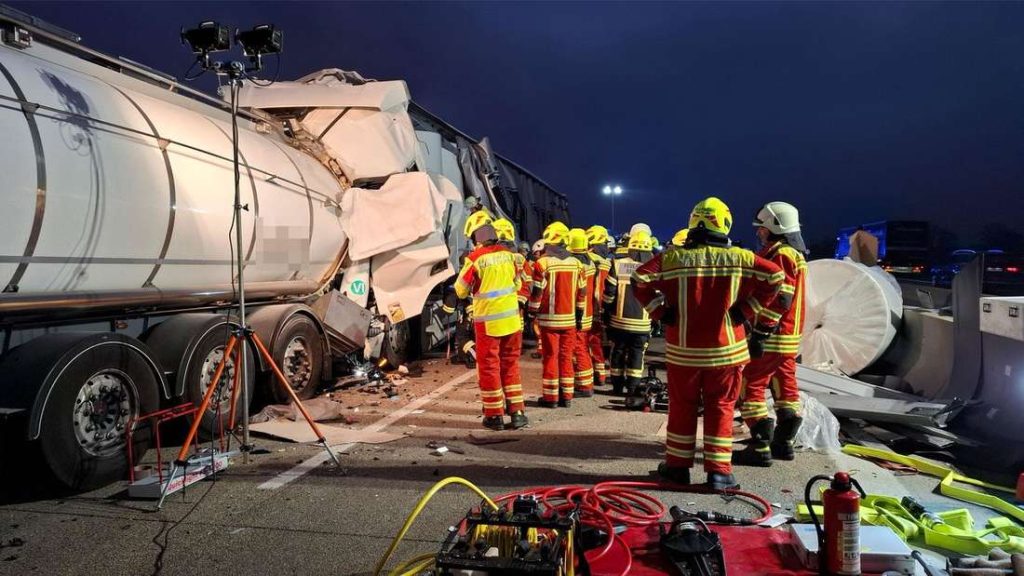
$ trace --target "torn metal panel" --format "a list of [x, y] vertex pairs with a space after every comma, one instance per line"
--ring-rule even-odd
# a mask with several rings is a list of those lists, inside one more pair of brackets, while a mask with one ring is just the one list
[[379, 314], [388, 316], [393, 324], [418, 315], [422, 312], [428, 296], [437, 285], [454, 275], [455, 271], [451, 264], [446, 243], [439, 232], [430, 235], [411, 245], [376, 255], [371, 260], [371, 283]]
[[847, 396], [831, 394], [823, 394], [814, 396], [836, 416], [861, 419], [873, 422], [890, 422], [908, 425], [929, 426], [944, 425], [948, 405], [928, 402], [916, 402], [901, 400]]
[[920, 400], [916, 396], [902, 392], [869, 384], [850, 378], [813, 369], [802, 365], [797, 365], [796, 376], [801, 390], [805, 390], [811, 393], [824, 394], [834, 394], [847, 395], [868, 398], [882, 398], [906, 400]]
[[350, 238], [349, 255], [355, 262], [414, 243], [439, 230], [451, 192], [438, 187], [433, 178], [426, 173], [417, 172], [395, 175], [389, 178], [379, 190], [349, 188], [342, 200], [342, 227]]
[[296, 82], [277, 82], [269, 86], [245, 85], [239, 93], [240, 106], [260, 109], [283, 116], [297, 116], [301, 127], [327, 148], [328, 152], [351, 182], [405, 172], [415, 165], [423, 163], [422, 152], [408, 112], [410, 97], [406, 84], [402, 81], [370, 82], [355, 84], [340, 71], [323, 71]]
[[312, 306], [314, 311], [327, 329], [331, 349], [335, 356], [339, 356], [363, 347], [373, 314], [363, 306], [351, 300], [337, 290], [332, 290], [319, 298]]

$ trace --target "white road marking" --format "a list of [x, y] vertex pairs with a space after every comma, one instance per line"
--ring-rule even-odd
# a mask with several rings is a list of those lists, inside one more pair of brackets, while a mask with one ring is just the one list
[[[373, 432], [378, 432], [382, 431], [416, 410], [451, 390], [460, 384], [476, 376], [476, 371], [471, 371], [451, 380], [424, 396], [420, 397], [392, 413], [367, 426], [365, 430]], [[263, 490], [271, 490], [283, 487], [321, 465], [330, 458], [326, 451], [321, 452], [273, 478], [261, 484], [257, 488]], [[338, 453], [344, 452], [356, 445], [356, 443], [346, 443], [331, 447]]]

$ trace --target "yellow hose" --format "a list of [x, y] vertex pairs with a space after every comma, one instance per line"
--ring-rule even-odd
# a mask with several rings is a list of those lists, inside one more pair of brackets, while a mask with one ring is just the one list
[[390, 572], [388, 576], [416, 576], [433, 565], [435, 561], [435, 553], [428, 553], [409, 560], [399, 565]]
[[[460, 484], [470, 489], [483, 499], [490, 506], [496, 510], [500, 507], [481, 490], [469, 481], [459, 477], [448, 477], [438, 482], [427, 491], [420, 499], [409, 515], [403, 526], [392, 542], [384, 555], [377, 564], [374, 570], [374, 576], [380, 576], [384, 566], [391, 557], [398, 545], [404, 537], [413, 523], [433, 496], [444, 487], [451, 484]], [[403, 568], [415, 563], [416, 559], [399, 566]], [[408, 571], [404, 574], [417, 574]]]

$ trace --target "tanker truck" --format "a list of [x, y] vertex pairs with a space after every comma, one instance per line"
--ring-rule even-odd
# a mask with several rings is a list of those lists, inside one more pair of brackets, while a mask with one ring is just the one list
[[[0, 325], [0, 444], [23, 443], [37, 457], [45, 474], [63, 486], [81, 491], [125, 477], [129, 447], [137, 457], [148, 448], [151, 433], [141, 428], [127, 434], [141, 416], [169, 406], [198, 401], [211, 385], [219, 388], [201, 429], [212, 429], [228, 414], [228, 389], [237, 368], [231, 358], [220, 382], [212, 381], [236, 318], [239, 285], [232, 262], [242, 257], [249, 326], [260, 336], [300, 398], [309, 398], [331, 374], [336, 360], [351, 355], [397, 363], [403, 355], [444, 340], [450, 324], [436, 303], [442, 285], [452, 277], [465, 241], [461, 236], [465, 198], [475, 197], [491, 212], [510, 217], [529, 238], [536, 237], [548, 221], [568, 218], [566, 198], [526, 171], [412, 102], [404, 81], [370, 81], [353, 72], [326, 69], [292, 82], [244, 86], [239, 95], [238, 141], [243, 211], [239, 222], [234, 219], [234, 172], [231, 109], [225, 101], [183, 86], [176, 79], [136, 63], [88, 49], [77, 35], [0, 5]], [[268, 368], [248, 347], [246, 389], [265, 387], [271, 402], [288, 396], [269, 385]], [[234, 254], [234, 227], [242, 229], [242, 255]]]

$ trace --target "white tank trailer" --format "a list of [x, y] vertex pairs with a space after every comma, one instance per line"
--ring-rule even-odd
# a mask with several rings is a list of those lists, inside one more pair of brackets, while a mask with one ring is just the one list
[[[243, 215], [233, 224], [233, 171], [230, 109], [224, 102], [184, 88], [173, 79], [136, 64], [82, 47], [76, 36], [0, 6], [0, 326], [4, 343], [0, 355], [0, 445], [26, 441], [56, 483], [74, 489], [89, 489], [127, 476], [126, 429], [137, 416], [187, 401], [197, 402], [208, 388], [235, 319], [234, 224], [242, 228], [249, 324], [263, 339], [301, 397], [309, 397], [331, 373], [334, 358], [363, 348], [368, 356], [385, 354], [391, 362], [420, 333], [443, 339], [446, 321], [434, 315], [433, 297], [453, 273], [454, 253], [461, 249], [462, 198], [475, 195], [494, 212], [508, 215], [533, 231], [550, 219], [567, 217], [565, 199], [526, 172], [411, 103], [403, 82], [368, 82], [356, 74], [329, 71], [267, 89], [246, 88], [239, 128]], [[426, 207], [402, 230], [389, 230], [372, 219], [393, 206]], [[268, 379], [262, 364], [250, 354], [249, 390]], [[147, 450], [151, 434], [141, 428], [133, 439], [136, 456]], [[202, 428], [212, 430], [218, 413], [215, 402]], [[219, 417], [228, 410], [226, 386], [222, 386]], [[282, 402], [282, 394], [266, 386], [268, 399]], [[232, 361], [222, 383], [235, 377]]]

